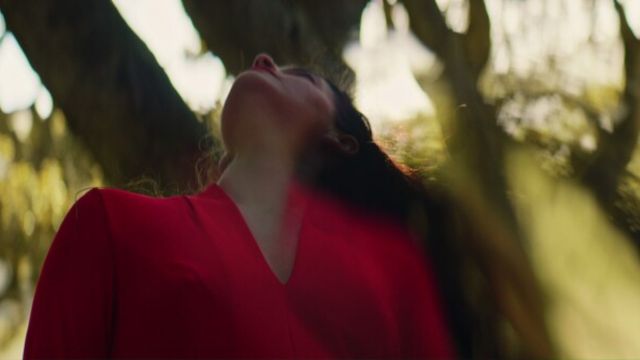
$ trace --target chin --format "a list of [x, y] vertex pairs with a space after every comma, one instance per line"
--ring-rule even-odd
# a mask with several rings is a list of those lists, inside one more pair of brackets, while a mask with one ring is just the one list
[[278, 109], [282, 104], [284, 96], [282, 84], [280, 80], [269, 73], [262, 71], [248, 70], [243, 72], [235, 79], [232, 87], [228, 95], [223, 108], [223, 118], [226, 115], [232, 118], [236, 118], [258, 116], [263, 116], [267, 113], [271, 112], [275, 115], [280, 112]]
[[237, 93], [248, 95], [255, 93], [262, 95], [266, 95], [270, 93], [277, 93], [282, 91], [282, 84], [280, 80], [273, 75], [264, 71], [248, 70], [239, 74], [235, 80], [230, 93], [235, 91]]
[[224, 104], [221, 115], [221, 128], [223, 135], [232, 138], [237, 131], [245, 132], [249, 129], [257, 129], [264, 125], [260, 123], [266, 119], [277, 119], [281, 117], [277, 115], [282, 111], [278, 109], [282, 99], [282, 93], [280, 81], [272, 75], [267, 73], [255, 71], [245, 71], [236, 78]]

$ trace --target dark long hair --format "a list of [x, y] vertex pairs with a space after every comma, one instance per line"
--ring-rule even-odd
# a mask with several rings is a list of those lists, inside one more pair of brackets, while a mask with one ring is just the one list
[[349, 93], [327, 80], [334, 94], [335, 102], [335, 126], [337, 130], [354, 137], [359, 142], [359, 150], [354, 154], [349, 155], [328, 147], [324, 151], [327, 158], [314, 177], [315, 186], [368, 211], [374, 211], [394, 218], [405, 224], [421, 238], [425, 255], [434, 266], [439, 293], [444, 306], [445, 316], [459, 355], [464, 358], [501, 358], [505, 356], [499, 342], [497, 310], [489, 292], [489, 286], [472, 254], [465, 244], [474, 234], [464, 215], [457, 207], [445, 188], [425, 181], [419, 172], [393, 160], [374, 139], [368, 119], [355, 107]]

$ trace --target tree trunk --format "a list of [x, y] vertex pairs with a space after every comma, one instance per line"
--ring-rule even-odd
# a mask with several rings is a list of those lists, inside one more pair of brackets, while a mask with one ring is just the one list
[[213, 1], [205, 0], [183, 0], [184, 6], [210, 50], [222, 59], [228, 72], [236, 74], [247, 68], [258, 53], [267, 51], [278, 63], [295, 63], [301, 65], [311, 65], [324, 70], [328, 73], [342, 77], [341, 81], [350, 85], [354, 78], [353, 73], [342, 60], [342, 49], [349, 39], [352, 32], [358, 28], [362, 11], [367, 2], [366, 0], [326, 0], [322, 1], [312, 0], [290, 1], [256, 0]]
[[540, 288], [522, 245], [523, 236], [507, 193], [507, 185], [504, 173], [504, 148], [508, 140], [497, 125], [496, 109], [485, 101], [477, 86], [478, 80], [489, 58], [491, 46], [490, 20], [483, 0], [471, 0], [469, 10], [469, 28], [467, 33], [459, 34], [450, 29], [435, 0], [402, 0], [408, 11], [411, 27], [416, 36], [428, 47], [434, 51], [444, 66], [444, 76], [451, 95], [455, 102], [452, 118], [445, 121], [448, 144], [452, 157], [449, 182], [453, 185], [461, 203], [464, 204], [483, 233], [474, 237], [474, 247], [484, 261], [484, 267], [494, 288], [494, 293], [504, 314], [521, 337], [527, 354], [537, 357], [550, 357], [553, 353], [552, 344], [544, 319], [544, 308]]

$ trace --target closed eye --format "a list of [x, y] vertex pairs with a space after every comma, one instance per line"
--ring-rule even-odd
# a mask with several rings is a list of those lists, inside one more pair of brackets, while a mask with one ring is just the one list
[[294, 75], [303, 77], [307, 79], [313, 83], [315, 85], [317, 84], [316, 79], [310, 72], [302, 68], [292, 68], [294, 67], [290, 68], [284, 69], [286, 72], [291, 73]]
[[315, 80], [312, 75], [311, 75], [307, 73], [301, 72], [299, 75], [304, 77], [308, 79], [313, 83], [315, 84]]

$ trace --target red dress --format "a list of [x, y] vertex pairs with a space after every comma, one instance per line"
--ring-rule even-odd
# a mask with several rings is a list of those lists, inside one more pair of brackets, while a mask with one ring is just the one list
[[294, 266], [289, 280], [283, 285], [269, 266], [236, 205], [220, 186], [214, 183], [198, 194], [157, 198], [111, 188], [93, 188], [75, 202], [64, 218], [41, 268], [32, 305], [24, 348], [24, 358], [254, 358], [419, 358], [450, 358], [455, 356], [436, 293], [429, 266], [408, 233], [391, 221], [364, 215], [343, 203], [301, 186], [293, 187], [291, 199], [306, 199], [308, 206], [302, 221]]

